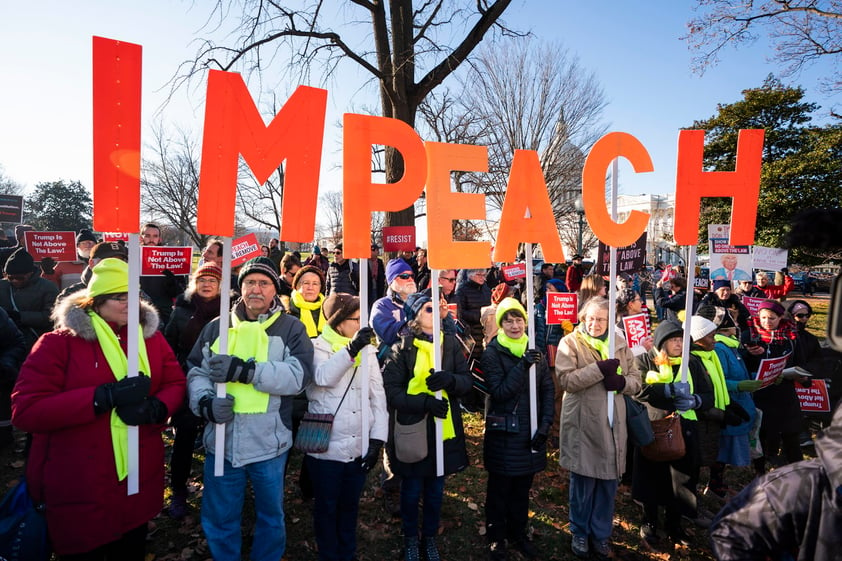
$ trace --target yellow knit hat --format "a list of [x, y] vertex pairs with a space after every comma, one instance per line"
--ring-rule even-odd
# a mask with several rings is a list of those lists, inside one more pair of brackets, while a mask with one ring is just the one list
[[527, 315], [526, 311], [517, 299], [510, 297], [506, 297], [497, 305], [495, 317], [497, 326], [500, 327], [504, 315], [510, 311], [516, 311], [521, 313], [526, 320]]
[[124, 293], [128, 292], [128, 265], [125, 261], [115, 258], [106, 258], [100, 262], [93, 268], [91, 278], [88, 285], [88, 293], [90, 297], [94, 297], [106, 294]]

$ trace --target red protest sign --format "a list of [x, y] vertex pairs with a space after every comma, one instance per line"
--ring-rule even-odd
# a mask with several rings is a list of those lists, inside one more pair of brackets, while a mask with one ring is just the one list
[[742, 302], [752, 316], [756, 316], [760, 305], [764, 300], [763, 298], [747, 297], [743, 297]]
[[104, 232], [102, 235], [102, 242], [117, 242], [119, 241], [128, 242], [129, 234], [124, 232]]
[[574, 293], [569, 293], [547, 292], [547, 311], [546, 315], [547, 321], [547, 325], [556, 325], [561, 324], [565, 319], [574, 322], [577, 320], [578, 305], [578, 296]]
[[643, 346], [642, 341], [651, 336], [648, 318], [648, 314], [642, 313], [622, 318], [626, 336], [627, 343], [630, 348], [634, 347]]
[[415, 237], [415, 226], [396, 226], [392, 227], [383, 227], [383, 247], [384, 251], [412, 251], [416, 248]]
[[56, 261], [75, 261], [77, 257], [75, 239], [76, 234], [73, 232], [44, 232], [28, 231], [24, 233], [24, 242], [26, 249], [32, 256], [34, 261], [38, 262], [46, 258], [50, 258]]
[[172, 247], [150, 246], [141, 246], [141, 276], [154, 276], [163, 275], [164, 270], [168, 270], [176, 275], [188, 275], [191, 273], [192, 255], [192, 247]]
[[232, 241], [232, 260], [231, 264], [232, 268], [240, 265], [251, 259], [262, 255], [260, 245], [255, 234], [251, 233]]
[[780, 357], [761, 360], [758, 370], [757, 379], [763, 382], [761, 388], [769, 386], [783, 373], [789, 354]]
[[501, 271], [505, 280], [510, 281], [521, 278], [526, 278], [527, 271], [526, 270], [526, 263], [517, 263], [510, 265], [501, 267]]
[[821, 379], [812, 380], [812, 384], [809, 388], [804, 386], [799, 382], [795, 382], [795, 387], [799, 400], [802, 411], [809, 412], [831, 412], [829, 393], [825, 380]]

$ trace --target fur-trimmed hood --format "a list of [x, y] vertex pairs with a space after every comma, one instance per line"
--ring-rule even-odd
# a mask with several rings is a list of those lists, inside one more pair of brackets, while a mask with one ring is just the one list
[[[90, 318], [85, 310], [80, 307], [81, 302], [88, 298], [86, 290], [69, 295], [58, 301], [50, 316], [56, 330], [66, 330], [77, 336], [89, 341], [98, 340]], [[144, 340], [152, 337], [158, 329], [160, 320], [157, 312], [151, 304], [141, 298], [140, 322], [143, 328]]]

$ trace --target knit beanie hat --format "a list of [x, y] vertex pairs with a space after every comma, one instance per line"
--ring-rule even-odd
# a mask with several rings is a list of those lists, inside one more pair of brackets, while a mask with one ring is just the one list
[[389, 261], [385, 268], [385, 272], [387, 284], [391, 284], [398, 275], [404, 273], [412, 273], [413, 271], [412, 267], [407, 262], [401, 258], [396, 258]]
[[710, 320], [698, 315], [695, 315], [690, 318], [691, 324], [691, 336], [693, 343], [716, 331], [717, 325]]
[[758, 312], [761, 310], [766, 309], [770, 310], [776, 314], [780, 316], [784, 315], [785, 311], [784, 307], [778, 302], [774, 300], [765, 300], [761, 302], [758, 308]]
[[721, 288], [732, 288], [732, 285], [730, 281], [723, 279], [713, 280], [713, 288], [711, 288], [715, 291]]
[[97, 264], [92, 270], [92, 275], [88, 285], [88, 295], [91, 297], [107, 294], [124, 293], [128, 292], [128, 265], [125, 261], [115, 258], [106, 258]]
[[299, 269], [296, 273], [293, 278], [292, 287], [295, 288], [298, 286], [300, 280], [304, 274], [311, 273], [315, 274], [319, 277], [321, 285], [320, 291], [325, 289], [325, 277], [323, 272], [320, 268], [311, 265], [307, 265]]
[[496, 325], [500, 327], [503, 317], [510, 311], [520, 312], [525, 320], [527, 317], [526, 311], [518, 300], [514, 298], [508, 297], [502, 300], [497, 306], [495, 316]]
[[128, 251], [125, 243], [121, 241], [115, 242], [101, 242], [95, 245], [91, 250], [90, 259], [103, 259], [113, 257], [124, 260], [128, 260]]
[[711, 321], [716, 325], [718, 329], [737, 327], [730, 313], [725, 307], [709, 305], [702, 305], [697, 310], [695, 314]]
[[318, 245], [314, 245], [314, 247], [312, 253], [316, 255], [321, 255], [321, 251], [319, 246]]
[[12, 274], [24, 274], [37, 271], [32, 256], [25, 248], [21, 247], [16, 250], [10, 255], [5, 264], [4, 271], [7, 275]]
[[625, 306], [636, 298], [636, 293], [633, 288], [627, 287], [622, 290], [618, 291], [616, 299], [618, 304]]
[[79, 232], [76, 238], [76, 245], [78, 246], [81, 242], [86, 241], [92, 241], [95, 245], [98, 241], [96, 237], [91, 230], [84, 229]]
[[274, 263], [268, 257], [260, 256], [247, 261], [241, 268], [238, 277], [238, 286], [242, 290], [242, 285], [246, 276], [255, 273], [259, 273], [269, 278], [273, 283], [277, 292], [280, 293], [280, 280]]
[[558, 292], [566, 291], [566, 287], [563, 282], [559, 279], [555, 278], [550, 279], [545, 282], [552, 285]]
[[326, 321], [335, 331], [339, 325], [354, 313], [360, 309], [360, 304], [359, 297], [344, 293], [339, 293], [333, 292], [323, 301], [322, 308], [322, 312]]
[[405, 302], [404, 309], [407, 321], [410, 321], [416, 318], [425, 304], [432, 302], [431, 297], [423, 293], [414, 293], [409, 296]]
[[656, 348], [660, 350], [665, 342], [669, 339], [675, 337], [683, 337], [683, 328], [681, 324], [674, 320], [665, 320], [659, 324], [654, 333], [654, 343]]
[[197, 279], [204, 276], [214, 278], [221, 282], [222, 278], [222, 271], [219, 266], [212, 262], [205, 263], [194, 272], [193, 276]]
[[512, 294], [512, 290], [510, 286], [504, 282], [499, 283], [501, 284], [496, 285], [492, 291], [491, 296], [491, 302], [494, 304], [498, 304], [505, 298]]

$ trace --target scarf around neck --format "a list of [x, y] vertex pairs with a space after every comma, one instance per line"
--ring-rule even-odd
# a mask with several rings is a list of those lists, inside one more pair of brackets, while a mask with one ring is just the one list
[[299, 319], [303, 323], [310, 338], [314, 338], [324, 331], [325, 319], [323, 314], [319, 311], [318, 318], [318, 324], [314, 321], [314, 317], [313, 311], [318, 310], [320, 311], [324, 300], [324, 295], [320, 293], [317, 300], [313, 302], [306, 301], [303, 296], [298, 290], [294, 289], [292, 292], [291, 299], [293, 303], [300, 311], [300, 315]]
[[716, 408], [724, 410], [726, 406], [730, 403], [730, 400], [721, 363], [715, 351], [707, 351], [699, 349], [695, 349], [690, 352], [699, 358], [708, 373], [714, 388], [715, 401], [714, 405]]
[[[427, 387], [426, 380], [430, 375], [430, 370], [434, 367], [433, 354], [433, 343], [421, 340], [417, 338], [413, 338], [413, 345], [418, 349], [413, 372], [413, 376], [409, 381], [407, 389], [407, 394], [413, 395], [426, 394], [434, 396], [435, 392], [430, 391]], [[442, 396], [448, 400], [448, 410], [445, 418], [443, 422], [443, 440], [451, 439], [455, 437], [455, 431], [452, 413], [452, 403], [445, 390], [441, 390]]]
[[511, 352], [515, 356], [519, 358], [523, 356], [528, 344], [528, 338], [525, 334], [516, 340], [509, 337], [501, 330], [497, 334], [497, 340], [499, 344]]
[[[321, 334], [321, 336], [327, 343], [331, 345], [331, 349], [335, 353], [347, 347], [351, 339], [343, 336], [338, 333], [328, 324], [326, 324]], [[362, 353], [358, 353], [354, 360], [355, 366], [359, 367]]]
[[[119, 381], [127, 376], [128, 368], [128, 361], [115, 332], [103, 318], [91, 310], [87, 312], [91, 320], [99, 345], [115, 379]], [[121, 481], [126, 478], [128, 471], [128, 427], [116, 413], [116, 409], [112, 409], [110, 419], [112, 445], [118, 478]], [[138, 327], [138, 347], [139, 369], [142, 374], [151, 377], [151, 372], [142, 326]]]
[[607, 338], [607, 336], [610, 330], [607, 329], [603, 335], [599, 337], [594, 337], [590, 335], [584, 330], [584, 326], [581, 326], [577, 333], [581, 340], [585, 342], [590, 347], [598, 352], [602, 360], [605, 360], [609, 358], [609, 344]]

